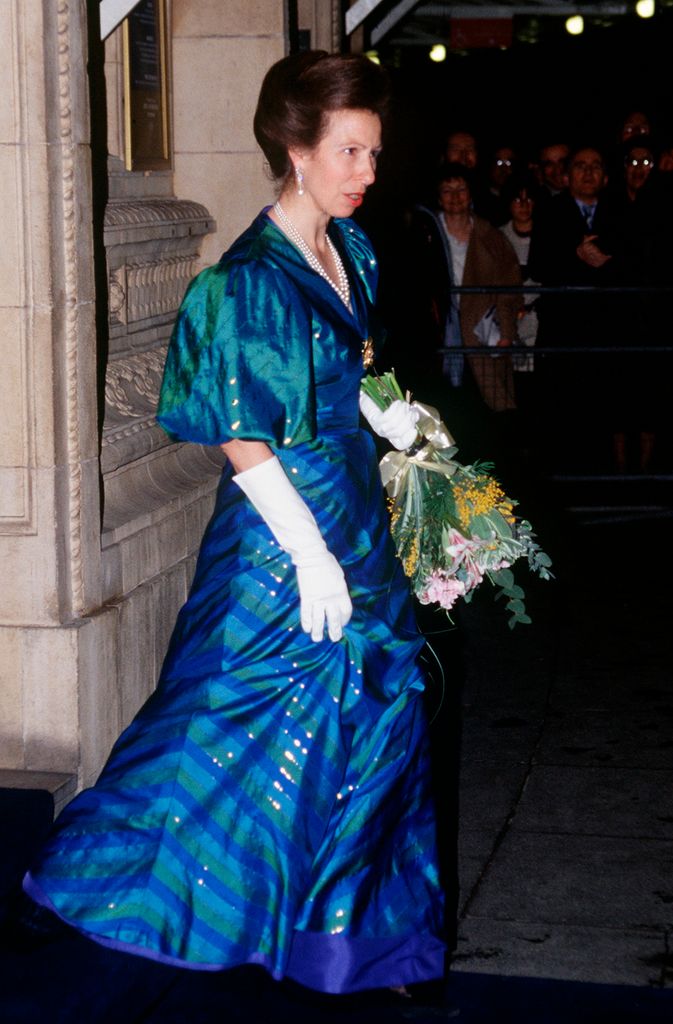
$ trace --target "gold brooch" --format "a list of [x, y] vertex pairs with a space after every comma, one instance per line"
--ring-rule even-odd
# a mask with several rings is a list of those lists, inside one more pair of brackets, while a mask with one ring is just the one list
[[374, 345], [372, 337], [370, 336], [362, 342], [362, 360], [363, 366], [366, 370], [374, 364]]

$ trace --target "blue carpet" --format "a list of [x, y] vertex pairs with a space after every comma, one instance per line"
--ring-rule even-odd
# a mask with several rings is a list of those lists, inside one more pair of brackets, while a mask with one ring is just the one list
[[673, 1024], [673, 990], [540, 979], [506, 977], [462, 972], [451, 975], [449, 992], [461, 1011], [458, 1021], [462, 1024], [565, 1024], [661, 1024]]
[[[0, 962], [0, 1020], [5, 1024], [183, 1024], [211, 1024], [215, 1020], [231, 1024], [402, 1024], [406, 1021], [429, 1024], [448, 1019], [460, 1024], [673, 1024], [673, 990], [496, 976], [463, 972], [451, 974], [444, 999], [409, 1002], [379, 993], [348, 997], [323, 997], [291, 983], [275, 983], [259, 968], [247, 968], [216, 974], [171, 969], [134, 957], [111, 953], [71, 933], [32, 948], [20, 949], [5, 940]], [[420, 991], [421, 996], [438, 994]]]

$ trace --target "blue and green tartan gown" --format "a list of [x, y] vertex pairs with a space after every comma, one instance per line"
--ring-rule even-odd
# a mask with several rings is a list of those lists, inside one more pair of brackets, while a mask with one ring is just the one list
[[238, 437], [268, 441], [316, 519], [323, 537], [345, 572], [354, 612], [341, 641], [315, 643], [301, 631], [295, 569], [225, 467], [188, 600], [179, 614], [157, 690], [117, 742], [97, 783], [66, 807], [24, 885], [31, 895], [91, 938], [116, 948], [187, 968], [219, 969], [252, 963], [321, 991], [340, 992], [426, 980], [442, 975], [444, 946], [421, 673], [416, 662], [422, 645], [413, 617], [407, 583], [393, 550], [372, 437], [359, 426], [358, 403], [363, 341], [371, 333], [377, 268], [369, 242], [350, 220], [332, 221], [330, 231], [350, 275], [352, 314], [263, 211], [218, 263], [200, 274], [188, 288], [169, 347], [158, 418], [173, 438], [213, 445]]

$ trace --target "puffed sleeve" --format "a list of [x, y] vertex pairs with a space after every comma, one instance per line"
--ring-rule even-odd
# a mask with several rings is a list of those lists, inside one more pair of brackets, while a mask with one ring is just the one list
[[214, 445], [235, 439], [260, 440], [281, 448], [312, 439], [315, 435], [315, 402], [312, 362], [310, 309], [303, 304], [280, 272], [257, 261], [228, 260], [226, 256], [217, 265], [202, 272], [192, 282], [181, 305], [169, 346], [156, 418], [172, 439]]

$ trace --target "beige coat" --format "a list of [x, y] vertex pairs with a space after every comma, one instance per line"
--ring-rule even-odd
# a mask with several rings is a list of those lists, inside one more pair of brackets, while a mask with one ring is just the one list
[[[522, 282], [517, 257], [511, 245], [501, 232], [483, 219], [475, 216], [467, 252], [462, 284], [466, 286], [492, 285], [501, 286], [520, 286]], [[512, 342], [516, 337], [516, 321], [523, 300], [521, 294], [462, 294], [460, 302], [460, 324], [464, 346], [484, 347], [473, 331], [481, 318], [495, 304], [500, 336]], [[488, 349], [498, 355], [466, 356], [484, 402], [494, 411], [499, 412], [516, 408], [511, 356], [506, 349]]]

